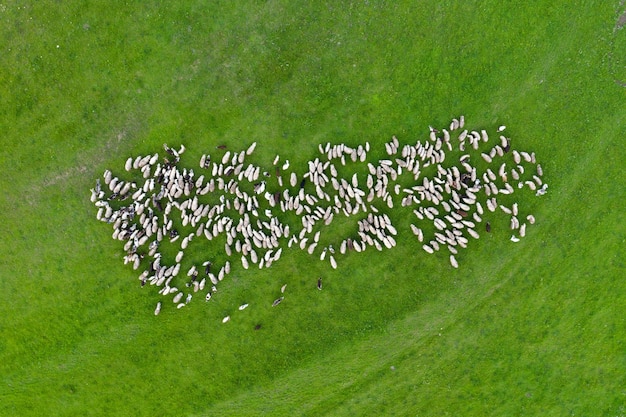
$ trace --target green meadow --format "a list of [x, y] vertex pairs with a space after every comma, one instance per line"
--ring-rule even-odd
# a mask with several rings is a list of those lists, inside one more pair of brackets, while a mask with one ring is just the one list
[[[626, 6], [617, 0], [499, 2], [494, 0], [458, 1], [237, 1], [7, 2], [0, 5], [0, 416], [626, 416]], [[458, 254], [460, 269], [452, 269], [445, 252], [427, 255], [410, 231], [410, 210], [388, 210], [399, 232], [393, 250], [355, 252], [341, 258], [337, 271], [302, 251], [284, 248], [282, 258], [268, 269], [243, 269], [238, 261], [209, 304], [199, 297], [180, 311], [168, 302], [158, 317], [152, 314], [159, 297], [154, 287], [140, 287], [136, 271], [122, 262], [123, 244], [111, 238], [112, 226], [97, 221], [89, 191], [107, 168], [121, 175], [127, 157], [163, 151], [162, 143], [188, 147], [180, 164], [195, 168], [202, 153], [219, 154], [218, 144], [238, 151], [257, 141], [253, 162], [269, 168], [276, 154], [303, 171], [321, 143], [370, 144], [379, 158], [392, 134], [404, 144], [428, 139], [428, 125], [443, 127], [462, 114], [468, 128], [494, 130], [504, 123], [516, 149], [535, 152], [549, 187], [546, 196], [521, 195], [520, 208], [538, 218], [521, 242], [513, 243], [502, 212], [491, 234], [484, 233]], [[340, 237], [356, 220], [328, 228]], [[288, 285], [283, 303], [270, 307], [284, 283]], [[193, 246], [195, 257], [220, 248]], [[324, 290], [314, 289], [318, 277], [323, 276]], [[235, 310], [243, 301], [251, 303], [243, 313]], [[221, 317], [233, 313], [231, 321], [222, 325]]]

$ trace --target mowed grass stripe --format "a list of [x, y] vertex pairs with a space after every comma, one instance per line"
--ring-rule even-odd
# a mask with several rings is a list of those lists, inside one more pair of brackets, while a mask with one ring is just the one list
[[[207, 410], [202, 416], [218, 411], [226, 415], [271, 413], [275, 415], [325, 415], [350, 415], [374, 412], [389, 415], [405, 415], [409, 413], [463, 413], [469, 405], [475, 412], [517, 413], [524, 411], [560, 414], [564, 411], [593, 412], [596, 407], [607, 412], [619, 409], [621, 394], [603, 388], [610, 380], [621, 380], [618, 346], [606, 332], [606, 313], [611, 314], [611, 309], [603, 309], [586, 322], [573, 322], [568, 315], [571, 310], [552, 312], [541, 295], [536, 299], [539, 305], [521, 306], [528, 298], [518, 295], [520, 290], [533, 293], [534, 282], [521, 286], [517, 283], [483, 293], [480, 303], [469, 302], [461, 312], [450, 308], [426, 314], [427, 306], [419, 314], [392, 326], [390, 331], [381, 336], [348, 346], [329, 357], [320, 356], [315, 364], [295, 372], [261, 393], [253, 393]], [[594, 405], [583, 405], [579, 399], [580, 388], [577, 383], [581, 378], [593, 381], [584, 392], [597, 400]], [[589, 367], [589, 359], [613, 358], [604, 368]], [[614, 346], [590, 357], [585, 342], [595, 346]], [[570, 300], [570, 304], [592, 309], [599, 306], [584, 302], [584, 296]], [[448, 303], [454, 306], [469, 299], [455, 293]], [[505, 315], [510, 326], [499, 328], [496, 316]], [[547, 283], [554, 290], [565, 283]], [[566, 352], [573, 358], [559, 359]], [[522, 299], [511, 308], [511, 300]], [[613, 290], [624, 291], [622, 283]]]
[[[18, 73], [8, 95], [23, 110], [0, 117], [7, 133], [0, 142], [13, 152], [4, 154], [1, 205], [5, 226], [0, 251], [2, 389], [0, 411], [11, 415], [132, 414], [202, 414], [208, 403], [244, 415], [266, 410], [285, 415], [297, 414], [297, 398], [307, 399], [299, 414], [403, 414], [414, 409], [427, 414], [483, 414], [490, 406], [504, 414], [560, 414], [570, 404], [573, 411], [619, 413], [619, 351], [624, 335], [618, 307], [623, 304], [623, 217], [624, 182], [618, 169], [623, 158], [624, 120], [619, 109], [624, 92], [607, 83], [602, 37], [612, 31], [614, 9], [600, 2], [570, 5], [534, 1], [521, 10], [484, 2], [460, 5], [407, 4], [336, 7], [272, 3], [252, 9], [224, 3], [156, 7], [64, 9], [62, 14], [40, 19], [48, 4], [29, 10], [40, 29], [41, 45], [26, 37], [19, 60], [2, 62], [8, 75]], [[87, 191], [96, 175], [132, 154], [159, 151], [163, 142], [193, 144], [197, 156], [223, 142], [234, 148], [262, 139], [259, 158], [266, 165], [276, 152], [298, 164], [309, 158], [321, 140], [382, 143], [395, 133], [404, 143], [425, 135], [427, 124], [440, 125], [462, 112], [476, 126], [509, 125], [511, 136], [539, 156], [551, 187], [546, 198], [522, 201], [539, 219], [527, 239], [514, 246], [503, 229], [482, 238], [463, 254], [460, 271], [448, 274], [447, 259], [423, 255], [415, 244], [403, 238], [396, 250], [350, 257], [325, 278], [325, 290], [311, 297], [303, 266], [315, 277], [327, 270], [307, 257], [289, 253], [268, 274], [239, 275], [211, 308], [199, 302], [185, 313], [151, 317], [154, 299], [138, 288], [135, 274], [123, 266], [107, 226], [95, 223]], [[254, 299], [247, 316], [225, 328], [217, 325], [239, 296]], [[271, 300], [280, 277], [289, 283], [281, 319], [269, 308], [252, 308]], [[412, 345], [414, 329], [446, 319], [449, 332]], [[48, 50], [62, 33], [77, 49]], [[396, 373], [387, 373], [388, 358], [398, 345]], [[510, 276], [488, 274], [503, 261], [510, 269]], [[85, 55], [96, 61], [92, 69], [77, 65]], [[488, 288], [498, 288], [480, 304], [472, 304]], [[26, 21], [19, 12], [5, 15], [9, 22]], [[237, 395], [253, 400], [234, 405], [226, 400]], [[421, 371], [400, 380], [393, 379], [406, 369]], [[257, 335], [249, 328], [262, 321], [264, 332]], [[256, 385], [267, 397], [245, 393]], [[276, 386], [292, 403], [270, 393]], [[81, 33], [82, 15], [93, 29]], [[296, 157], [286, 150], [296, 146], [304, 151]], [[62, 57], [51, 66], [37, 56], [48, 58]], [[306, 366], [319, 357], [327, 358], [322, 364]], [[403, 327], [401, 317], [418, 317]], [[428, 387], [418, 377], [432, 376]]]

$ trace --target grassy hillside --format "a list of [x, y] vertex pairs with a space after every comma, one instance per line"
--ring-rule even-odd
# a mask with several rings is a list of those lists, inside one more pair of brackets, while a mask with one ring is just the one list
[[[140, 415], [152, 416], [341, 415], [626, 415], [626, 271], [625, 88], [619, 84], [626, 55], [626, 32], [617, 25], [626, 9], [616, 1], [553, 2], [534, 0], [510, 6], [486, 0], [467, 2], [242, 2], [126, 3], [42, 2], [0, 5], [0, 86], [3, 98], [0, 105], [0, 220], [0, 412], [1, 416]], [[547, 195], [519, 202], [538, 219], [525, 240], [514, 245], [503, 227], [473, 243], [459, 255], [460, 269], [452, 269], [443, 253], [432, 256], [420, 251], [401, 209], [388, 212], [400, 231], [396, 249], [349, 254], [336, 271], [300, 251], [290, 250], [269, 270], [235, 268], [210, 305], [196, 300], [179, 312], [170, 307], [154, 317], [155, 290], [139, 287], [135, 271], [122, 264], [122, 245], [112, 240], [110, 226], [97, 222], [88, 191], [106, 168], [121, 172], [127, 156], [162, 151], [162, 143], [188, 146], [182, 162], [194, 168], [200, 155], [222, 144], [238, 150], [257, 140], [256, 163], [269, 166], [277, 153], [299, 167], [315, 156], [319, 142], [371, 143], [383, 156], [383, 143], [395, 134], [403, 144], [427, 138], [428, 125], [441, 126], [463, 113], [470, 127], [491, 129], [505, 123], [516, 148], [536, 152], [550, 187]], [[220, 320], [245, 300], [252, 306], [224, 326]], [[268, 307], [286, 282], [286, 300], [277, 308]], [[314, 290], [317, 277], [324, 276], [324, 291]]]

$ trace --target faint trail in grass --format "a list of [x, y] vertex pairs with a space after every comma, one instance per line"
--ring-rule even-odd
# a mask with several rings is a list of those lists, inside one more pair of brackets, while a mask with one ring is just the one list
[[80, 162], [79, 166], [72, 167], [59, 172], [50, 172], [50, 175], [41, 178], [31, 183], [25, 187], [26, 192], [23, 194], [26, 200], [31, 206], [37, 204], [40, 200], [41, 192], [46, 189], [52, 187], [59, 187], [63, 188], [77, 180], [83, 181], [85, 177], [92, 178], [96, 178], [96, 166], [103, 155], [116, 155], [124, 146], [125, 141], [128, 139], [128, 129], [121, 129], [118, 133], [111, 135], [101, 146], [86, 153], [81, 154], [78, 158]]
[[[271, 412], [281, 415], [297, 408], [300, 412], [292, 415], [313, 416], [326, 415], [343, 406], [359, 393], [367, 391], [378, 384], [381, 377], [391, 372], [391, 366], [397, 366], [409, 358], [419, 356], [429, 350], [425, 346], [439, 343], [440, 333], [455, 326], [458, 322], [486, 303], [498, 289], [513, 277], [509, 274], [504, 274], [506, 278], [485, 290], [471, 284], [467, 287], [461, 287], [458, 291], [446, 294], [444, 299], [434, 300], [408, 316], [389, 324], [387, 332], [364, 341], [353, 342], [325, 355], [274, 382], [270, 391], [258, 390], [235, 398], [226, 402], [214, 404], [204, 415], [212, 415], [213, 411], [219, 410], [225, 415], [237, 415], [239, 404], [247, 404], [245, 397], [250, 395], [259, 399], [270, 398], [278, 404]], [[510, 269], [510, 261], [495, 264], [489, 275], [498, 276], [505, 270]], [[374, 365], [364, 367], [360, 358], [376, 358]], [[335, 364], [341, 361], [337, 358], [350, 358], [344, 367], [336, 368]], [[293, 380], [301, 380], [303, 384], [292, 384]], [[469, 300], [469, 303], [459, 303], [458, 299]], [[464, 293], [467, 288], [471, 294]]]
[[69, 178], [77, 175], [78, 174], [87, 172], [87, 168], [84, 164], [82, 166], [71, 168], [62, 172], [57, 175], [53, 177], [44, 179], [41, 186], [44, 187], [49, 187], [65, 181]]

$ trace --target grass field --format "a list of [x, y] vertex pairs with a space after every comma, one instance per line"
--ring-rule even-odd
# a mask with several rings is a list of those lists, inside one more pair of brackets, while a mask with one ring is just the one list
[[[260, 1], [154, 2], [10, 2], [0, 5], [0, 92], [0, 168], [0, 416], [355, 416], [626, 415], [626, 150], [626, 33], [623, 1], [531, 1], [505, 6], [494, 0], [456, 1], [340, 2]], [[504, 123], [517, 148], [536, 152], [550, 187], [547, 195], [520, 202], [538, 218], [525, 240], [513, 245], [502, 228], [474, 243], [459, 256], [460, 269], [452, 270], [444, 254], [426, 255], [412, 237], [406, 218], [389, 213], [401, 229], [394, 250], [350, 254], [336, 271], [300, 251], [288, 251], [270, 270], [234, 270], [213, 303], [195, 302], [178, 312], [171, 308], [154, 317], [155, 293], [138, 285], [136, 272], [122, 263], [122, 246], [111, 239], [111, 226], [97, 222], [88, 191], [106, 168], [121, 172], [128, 156], [162, 151], [162, 143], [187, 145], [190, 163], [222, 143], [238, 150], [257, 140], [256, 162], [269, 166], [277, 153], [299, 166], [315, 156], [319, 142], [371, 143], [380, 150], [393, 134], [404, 144], [428, 137], [428, 125], [442, 126], [462, 113], [471, 127], [492, 129]], [[245, 297], [250, 300], [249, 313], [222, 326], [221, 319]], [[282, 284], [287, 282], [289, 296], [277, 309], [263, 308]], [[318, 275], [324, 275], [324, 291], [314, 290]]]

